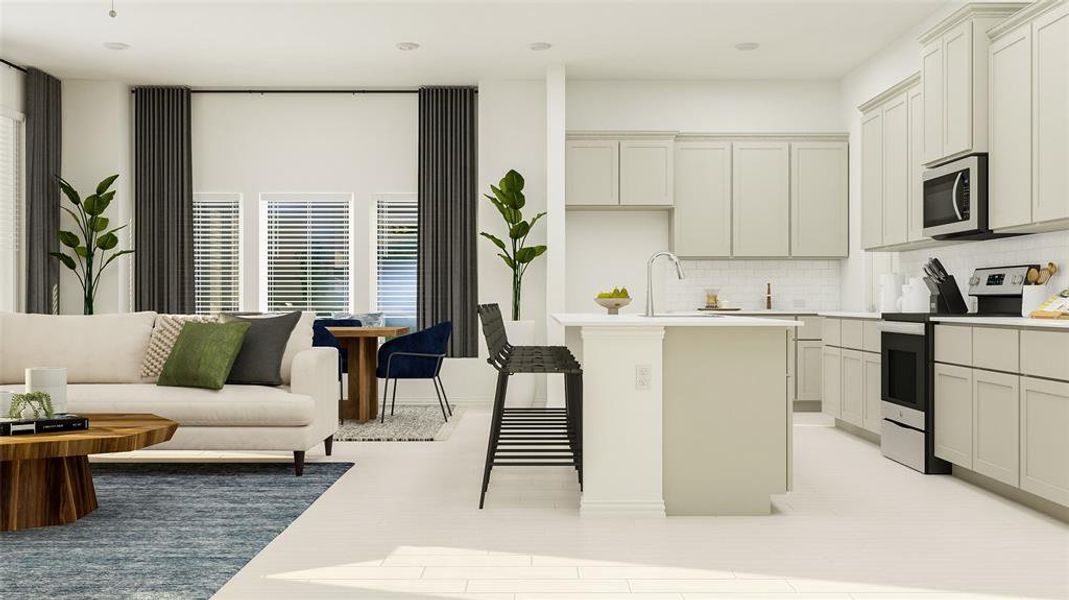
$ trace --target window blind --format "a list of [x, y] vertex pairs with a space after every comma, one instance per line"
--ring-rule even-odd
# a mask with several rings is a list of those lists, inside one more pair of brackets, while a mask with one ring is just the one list
[[416, 318], [417, 298], [418, 207], [416, 199], [411, 196], [378, 198], [376, 205], [377, 226], [376, 277], [376, 299], [378, 311], [383, 312], [386, 318], [396, 320], [412, 320]]
[[22, 121], [7, 115], [0, 115], [0, 311], [15, 312], [19, 306], [20, 276], [21, 269], [20, 254], [22, 179]]
[[241, 277], [240, 194], [194, 194], [193, 207], [194, 268], [195, 286], [195, 309], [198, 314], [206, 314], [224, 312], [235, 312], [240, 310], [240, 281]]
[[285, 197], [279, 193], [265, 196], [263, 204], [264, 242], [261, 283], [261, 297], [267, 311], [311, 310], [320, 315], [329, 316], [332, 312], [350, 312], [352, 201], [348, 195], [321, 195], [317, 197]]

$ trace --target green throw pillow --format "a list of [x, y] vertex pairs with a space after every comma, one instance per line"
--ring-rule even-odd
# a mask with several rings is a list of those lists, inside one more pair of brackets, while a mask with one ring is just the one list
[[219, 389], [224, 386], [250, 325], [246, 322], [214, 323], [186, 322], [182, 328], [170, 355], [163, 367], [157, 385]]

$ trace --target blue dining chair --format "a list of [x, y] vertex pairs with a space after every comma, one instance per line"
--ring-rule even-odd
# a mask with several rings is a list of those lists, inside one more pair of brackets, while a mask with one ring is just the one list
[[441, 366], [446, 353], [452, 330], [452, 323], [447, 321], [417, 332], [398, 337], [387, 341], [380, 346], [378, 354], [377, 376], [386, 381], [383, 393], [381, 422], [384, 422], [387, 395], [390, 379], [394, 382], [390, 414], [393, 416], [396, 402], [397, 379], [432, 379], [444, 419], [448, 422], [448, 417], [452, 412], [440, 375]]
[[339, 401], [344, 397], [343, 390], [343, 375], [347, 373], [348, 357], [345, 345], [339, 343], [335, 336], [328, 331], [327, 327], [362, 327], [361, 321], [356, 319], [317, 318], [313, 324], [313, 347], [332, 347], [338, 349], [339, 362], [338, 369]]

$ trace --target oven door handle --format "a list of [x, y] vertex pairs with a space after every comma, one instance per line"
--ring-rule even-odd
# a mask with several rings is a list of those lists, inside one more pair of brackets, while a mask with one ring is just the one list
[[925, 336], [925, 326], [923, 323], [907, 322], [894, 322], [882, 321], [880, 324], [880, 330], [883, 332], [922, 336]]
[[959, 185], [962, 179], [962, 172], [958, 172], [952, 188], [952, 204], [958, 221], [960, 222], [963, 218], [963, 217], [958, 200], [958, 191]]

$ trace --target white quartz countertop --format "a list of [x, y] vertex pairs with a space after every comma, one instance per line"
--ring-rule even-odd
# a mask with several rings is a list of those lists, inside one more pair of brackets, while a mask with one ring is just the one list
[[819, 311], [811, 309], [788, 310], [782, 309], [740, 309], [742, 310], [714, 311], [697, 311], [703, 313], [710, 312], [714, 314], [731, 315], [763, 315], [776, 316], [783, 315], [787, 316], [796, 315], [817, 315]]
[[552, 316], [563, 326], [602, 327], [640, 327], [644, 326], [667, 327], [797, 327], [803, 325], [801, 322], [788, 319], [761, 318], [748, 316], [730, 316], [724, 313], [696, 312], [683, 312], [647, 317], [637, 314], [629, 314], [609, 315], [605, 313], [557, 313]]
[[821, 312], [817, 313], [819, 316], [833, 318], [867, 319], [872, 320], [878, 320], [882, 318], [881, 313], [871, 312], [859, 312], [837, 311], [831, 312]]
[[961, 317], [932, 317], [932, 321], [954, 324], [986, 325], [991, 326], [1062, 329], [1069, 332], [1069, 320], [1059, 319], [1038, 319], [1022, 317], [977, 317], [963, 316]]

